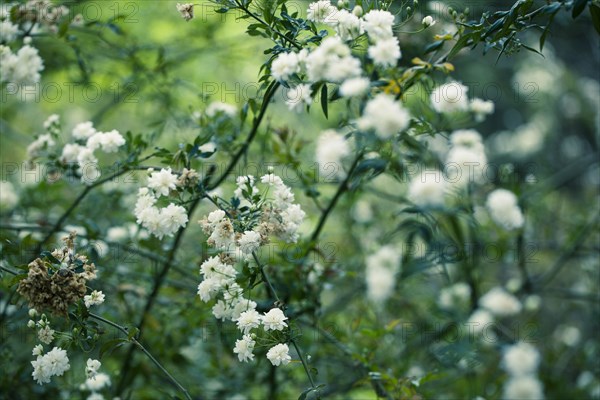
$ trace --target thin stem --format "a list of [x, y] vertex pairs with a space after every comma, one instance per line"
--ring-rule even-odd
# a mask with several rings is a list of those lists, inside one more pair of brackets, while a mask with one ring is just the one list
[[275, 92], [280, 84], [274, 80], [266, 90], [260, 110], [258, 114], [254, 119], [252, 128], [246, 140], [238, 152], [233, 157], [230, 163], [222, 175], [213, 183], [207, 185], [206, 191], [212, 190], [219, 186], [228, 176], [239, 161], [241, 157], [245, 154], [256, 135], [259, 127], [263, 119], [269, 104]]
[[291, 342], [291, 343], [294, 347], [298, 355], [303, 366], [307, 376], [308, 376], [310, 383], [313, 389], [316, 389], [316, 386], [314, 382], [311, 374], [306, 363], [302, 354], [294, 339], [293, 339], [289, 341]]
[[[192, 398], [186, 389], [178, 382], [176, 378], [172, 376], [152, 354], [137, 340], [133, 336], [128, 339], [136, 346], [154, 363], [185, 396], [187, 400], [192, 400]], [[129, 337], [129, 331], [124, 327], [116, 323], [93, 313], [89, 313], [90, 317], [109, 325], [117, 329]]]

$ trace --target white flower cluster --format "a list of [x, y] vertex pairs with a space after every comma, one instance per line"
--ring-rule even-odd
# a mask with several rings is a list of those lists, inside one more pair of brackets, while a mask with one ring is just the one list
[[[262, 326], [265, 331], [281, 331], [287, 327], [287, 318], [279, 308], [274, 308], [261, 316], [256, 310], [256, 302], [244, 298], [242, 289], [236, 282], [237, 270], [231, 265], [226, 262], [228, 256], [212, 256], [201, 265], [200, 272], [204, 278], [198, 287], [198, 294], [203, 302], [207, 302], [219, 297], [213, 308], [213, 314], [216, 318], [236, 322], [237, 326], [243, 334], [242, 338], [236, 341], [233, 352], [238, 355], [239, 362], [247, 362], [254, 359], [253, 353], [256, 335], [251, 331]], [[285, 354], [279, 350], [283, 344], [278, 344], [276, 350], [266, 355], [274, 365], [287, 364], [290, 359], [286, 350]], [[209, 214], [209, 219], [213, 219]]]
[[486, 206], [493, 221], [507, 230], [511, 230], [521, 228], [524, 222], [524, 217], [518, 205], [518, 198], [511, 192], [504, 189], [496, 189], [487, 196]]
[[504, 385], [504, 389], [503, 398], [508, 399], [539, 400], [544, 400], [543, 387], [537, 376], [537, 371], [540, 361], [540, 355], [537, 349], [530, 344], [523, 342], [519, 342], [505, 349], [503, 357], [502, 365], [509, 375], [509, 379]]
[[[3, 6], [4, 11], [0, 15], [0, 64], [0, 83], [10, 83], [18, 85], [33, 85], [41, 80], [40, 72], [44, 70], [44, 64], [35, 47], [31, 46], [31, 37], [26, 36], [23, 40], [23, 46], [14, 52], [8, 45], [14, 42], [27, 31], [38, 31], [42, 26], [53, 32], [57, 32], [59, 22], [63, 17], [68, 15], [68, 9], [64, 6], [58, 6], [47, 0], [30, 0], [20, 5], [15, 4]], [[11, 6], [17, 7], [16, 14], [25, 20], [22, 27], [10, 21], [10, 11]]]
[[[198, 295], [203, 302], [217, 300], [211, 311], [216, 318], [235, 322], [242, 333], [242, 338], [236, 341], [233, 352], [238, 355], [239, 362], [247, 362], [254, 359], [253, 351], [256, 344], [256, 333], [252, 331], [262, 327], [263, 332], [274, 331], [283, 331], [287, 326], [287, 318], [281, 309], [274, 308], [262, 315], [256, 311], [256, 302], [243, 297], [243, 290], [236, 280], [238, 273], [234, 266], [236, 259], [251, 260], [261, 245], [266, 244], [272, 235], [288, 242], [295, 242], [298, 237], [297, 231], [304, 218], [304, 214], [299, 205], [294, 203], [294, 195], [278, 176], [270, 174], [261, 177], [260, 182], [268, 186], [268, 196], [261, 193], [253, 176], [241, 176], [236, 179], [237, 187], [234, 193], [235, 202], [231, 205], [236, 216], [234, 220], [229, 213], [221, 209], [213, 211], [200, 221], [203, 230], [208, 236], [207, 243], [223, 253], [206, 259], [200, 268], [200, 273], [203, 278], [198, 287]], [[288, 364], [291, 359], [288, 353], [289, 349], [285, 343], [279, 343], [268, 350], [267, 357], [275, 366]], [[245, 226], [236, 233], [236, 226]]]
[[481, 136], [478, 132], [472, 129], [456, 130], [450, 135], [451, 148], [446, 158], [446, 169], [447, 179], [459, 187], [465, 187], [469, 182], [481, 183], [486, 180], [487, 159]]
[[14, 53], [13, 53], [9, 47], [0, 44], [0, 83], [13, 83], [19, 85], [31, 85], [40, 81], [41, 77], [40, 73], [44, 68], [43, 61], [39, 55], [37, 49], [27, 44]]
[[[60, 152], [59, 160], [66, 165], [75, 165], [82, 181], [87, 184], [91, 184], [99, 178], [101, 174], [98, 168], [98, 160], [95, 155], [95, 150], [100, 150], [105, 153], [113, 153], [118, 151], [126, 143], [125, 139], [116, 129], [109, 132], [98, 132], [93, 126], [92, 122], [87, 121], [79, 124], [74, 127], [72, 131], [72, 135], [73, 141], [65, 145]], [[27, 147], [28, 159], [32, 161], [43, 155], [43, 153], [56, 145], [54, 138], [57, 137], [61, 130], [60, 125], [60, 119], [58, 115], [53, 114], [44, 122], [44, 126], [46, 133], [38, 136], [36, 140]]]
[[62, 376], [64, 372], [70, 369], [70, 366], [66, 351], [59, 347], [55, 347], [44, 355], [41, 346], [35, 346], [33, 355], [37, 355], [37, 359], [31, 362], [34, 369], [32, 373], [33, 379], [39, 384], [49, 383], [53, 376]]
[[396, 276], [400, 271], [401, 253], [393, 245], [385, 245], [373, 254], [368, 256], [366, 260], [366, 273], [367, 295], [369, 299], [375, 303], [380, 304], [386, 301], [392, 294], [394, 290], [396, 282]]
[[[32, 320], [34, 319], [29, 320], [27, 326], [30, 328], [36, 328], [37, 332], [38, 340], [44, 344], [48, 345], [54, 340], [56, 332], [51, 327], [46, 315], [43, 313], [38, 321]], [[34, 309], [29, 309], [29, 317], [34, 318], [38, 316], [38, 312]]]
[[182, 206], [170, 203], [165, 207], [160, 207], [156, 205], [161, 196], [169, 196], [170, 192], [183, 183], [179, 180], [177, 175], [173, 174], [170, 168], [157, 171], [149, 170], [150, 175], [148, 179], [147, 186], [139, 189], [137, 200], [134, 211], [138, 223], [148, 230], [147, 231], [161, 239], [165, 236], [171, 236], [180, 228], [185, 226], [188, 221], [188, 217], [186, 209]]

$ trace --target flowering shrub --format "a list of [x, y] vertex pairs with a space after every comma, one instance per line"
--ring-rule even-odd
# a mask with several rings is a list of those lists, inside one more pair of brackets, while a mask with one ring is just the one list
[[[21, 0], [0, 7], [0, 113], [3, 165], [0, 186], [0, 313], [3, 359], [0, 386], [8, 398], [59, 398], [338, 399], [490, 399], [599, 398], [597, 327], [599, 270], [597, 188], [600, 91], [595, 60], [567, 63], [573, 40], [566, 31], [587, 38], [600, 33], [600, 7], [597, 1], [516, 1], [511, 8], [455, 10], [441, 2], [308, 2], [231, 0], [197, 3]], [[491, 82], [513, 96], [495, 96], [477, 86]], [[228, 96], [232, 75], [236, 79], [233, 102]], [[580, 40], [577, 51], [591, 51], [588, 41]]]

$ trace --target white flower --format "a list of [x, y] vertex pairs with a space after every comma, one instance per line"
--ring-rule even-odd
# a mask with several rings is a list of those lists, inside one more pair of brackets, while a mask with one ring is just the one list
[[463, 147], [478, 152], [484, 152], [484, 147], [481, 136], [476, 130], [472, 129], [461, 129], [453, 132], [450, 136], [450, 142], [453, 147]]
[[448, 182], [456, 185], [462, 187], [466, 185], [470, 182], [481, 183], [486, 180], [486, 176], [487, 158], [484, 152], [461, 146], [451, 148], [446, 159], [445, 171]]
[[203, 302], [207, 302], [211, 300], [221, 289], [220, 282], [213, 278], [207, 278], [202, 281], [198, 286], [198, 290], [197, 292]]
[[86, 148], [78, 144], [72, 144], [70, 143], [65, 145], [62, 152], [61, 159], [64, 163], [73, 163], [77, 162], [78, 157], [79, 153]]
[[101, 366], [101, 362], [98, 360], [88, 358], [86, 364], [85, 372], [88, 379], [89, 378], [93, 378], [97, 376], [98, 371]]
[[535, 376], [519, 376], [517, 377], [513, 377], [505, 383], [503, 391], [503, 399], [508, 400], [544, 400], [543, 387], [540, 381]]
[[111, 385], [110, 377], [104, 373], [96, 373], [95, 377], [86, 379], [84, 384], [87, 389], [93, 392], [99, 391], [100, 390]]
[[339, 88], [339, 92], [341, 96], [346, 97], [356, 97], [361, 96], [367, 93], [370, 87], [370, 80], [367, 78], [359, 77], [354, 78], [350, 78], [344, 81]]
[[434, 89], [430, 97], [431, 103], [434, 109], [439, 113], [450, 113], [460, 111], [467, 111], [469, 107], [469, 103], [467, 94], [468, 88], [460, 83], [455, 81], [441, 85]]
[[123, 146], [126, 142], [122, 135], [116, 130], [109, 131], [111, 132], [102, 133], [101, 138], [101, 144], [102, 150], [106, 153], [118, 152], [119, 147]]
[[419, 207], [439, 207], [444, 206], [447, 189], [446, 180], [441, 171], [435, 170], [427, 171], [422, 171], [422, 172], [413, 179], [411, 180], [407, 196], [408, 199]]
[[194, 18], [194, 8], [193, 10], [194, 4], [192, 3], [177, 3], [176, 6], [177, 11], [178, 11], [185, 20], [188, 21]]
[[274, 79], [281, 81], [285, 81], [289, 79], [294, 73], [300, 72], [300, 67], [297, 53], [289, 52], [291, 53], [280, 53], [273, 61], [271, 67], [271, 73]]
[[329, 0], [319, 0], [319, 1], [311, 3], [307, 11], [307, 20], [314, 22], [325, 23], [335, 23], [334, 16], [338, 12], [337, 8], [332, 5]]
[[77, 140], [86, 140], [93, 136], [96, 132], [91, 121], [86, 122], [80, 123], [73, 128], [72, 133], [73, 137]]
[[425, 27], [429, 27], [435, 25], [436, 22], [432, 16], [428, 15], [422, 19], [422, 25]]
[[[86, 399], [87, 400], [105, 400], [105, 397], [101, 394], [96, 392], [92, 392]], [[114, 399], [118, 399], [120, 398], [116, 398]]]
[[32, 353], [33, 356], [41, 356], [43, 353], [43, 346], [39, 344], [33, 348]]
[[316, 156], [315, 158], [321, 173], [329, 175], [333, 168], [334, 175], [338, 177], [343, 177], [345, 174], [341, 164], [342, 159], [350, 154], [351, 150], [349, 145], [344, 136], [338, 133], [334, 130], [327, 130], [322, 132], [319, 136], [316, 149]]
[[363, 116], [358, 121], [358, 127], [363, 130], [369, 130], [373, 129], [380, 138], [386, 139], [407, 128], [410, 122], [410, 116], [408, 112], [400, 103], [396, 102], [392, 96], [385, 94], [379, 94], [368, 102], [364, 110]]
[[12, 22], [8, 20], [0, 21], [0, 42], [9, 43], [16, 39], [20, 32], [18, 25], [12, 24]]
[[511, 192], [504, 189], [496, 189], [487, 196], [486, 206], [492, 219], [499, 225], [507, 230], [511, 230], [521, 228], [524, 222], [524, 217], [518, 205], [518, 198]]
[[12, 183], [8, 181], [0, 181], [0, 211], [10, 210], [14, 208], [18, 204], [19, 198]]
[[213, 315], [218, 319], [229, 319], [231, 316], [231, 312], [232, 310], [228, 307], [226, 303], [221, 300], [220, 300], [213, 306], [212, 311]]
[[368, 48], [368, 56], [374, 61], [376, 65], [383, 67], [392, 67], [396, 65], [401, 56], [401, 53], [398, 39], [394, 37], [379, 40]]
[[148, 182], [147, 186], [154, 191], [157, 195], [168, 196], [170, 191], [171, 190], [176, 190], [177, 176], [171, 172], [171, 168], [170, 167], [166, 169], [162, 169], [158, 172], [152, 172], [150, 177], [148, 178]]
[[55, 146], [55, 142], [50, 134], [41, 135], [27, 147], [27, 153], [30, 160], [35, 158], [39, 156], [42, 150]]
[[161, 225], [162, 223], [161, 231], [163, 235], [170, 236], [176, 232], [180, 228], [185, 226], [188, 221], [188, 217], [186, 209], [182, 206], [171, 203], [166, 207], [161, 209], [160, 213]]
[[288, 319], [284, 314], [282, 310], [278, 308], [274, 308], [262, 316], [262, 322], [266, 331], [271, 330], [276, 330], [280, 331], [284, 329], [287, 325], [284, 321]]
[[208, 222], [211, 224], [215, 224], [219, 222], [224, 218], [226, 214], [223, 210], [219, 209], [210, 213], [207, 217]]
[[261, 318], [260, 314], [256, 311], [252, 309], [247, 311], [241, 312], [239, 317], [237, 320], [237, 326], [243, 333], [247, 334], [251, 329], [259, 327], [261, 322]]
[[34, 369], [32, 375], [33, 379], [37, 381], [38, 384], [49, 383], [52, 376], [62, 376], [64, 372], [70, 369], [69, 360], [66, 351], [55, 346], [54, 348], [43, 356], [39, 355], [36, 360], [31, 362]]
[[270, 348], [267, 353], [267, 358], [271, 361], [272, 365], [277, 366], [282, 365], [286, 365], [290, 362], [291, 358], [289, 355], [289, 348], [286, 344], [280, 343]]
[[252, 353], [255, 345], [255, 341], [251, 337], [250, 335], [244, 335], [242, 339], [236, 341], [236, 343], [233, 352], [237, 354], [240, 362], [246, 362], [250, 361], [254, 359], [254, 354]]
[[208, 105], [205, 111], [206, 115], [210, 118], [214, 118], [216, 116], [221, 113], [231, 118], [235, 117], [238, 111], [236, 106], [219, 101], [215, 101]]
[[438, 299], [438, 304], [441, 308], [446, 309], [452, 309], [457, 307], [465, 303], [469, 300], [471, 293], [471, 289], [469, 285], [463, 282], [459, 282], [451, 286], [441, 289]]
[[77, 162], [80, 168], [84, 168], [90, 165], [97, 165], [98, 161], [96, 157], [94, 155], [93, 150], [87, 147], [82, 147], [79, 151], [77, 155]]
[[244, 233], [238, 241], [238, 244], [244, 254], [250, 254], [255, 251], [260, 247], [261, 238], [260, 234], [254, 231], [245, 231]]
[[494, 318], [492, 314], [488, 311], [484, 309], [479, 308], [474, 311], [469, 318], [467, 322], [468, 325], [472, 326], [473, 332], [476, 334], [481, 332], [492, 324], [494, 323]]
[[393, 26], [395, 17], [390, 12], [381, 10], [372, 10], [363, 16], [363, 25], [364, 29], [373, 41], [377, 41], [383, 39], [388, 39], [393, 36], [392, 27]]
[[89, 150], [94, 151], [100, 148], [102, 144], [103, 137], [103, 133], [101, 132], [97, 132], [88, 138], [86, 142], [86, 146]]
[[504, 352], [502, 363], [505, 370], [510, 374], [514, 376], [519, 376], [533, 374], [537, 372], [540, 360], [540, 355], [537, 349], [530, 344], [523, 342], [519, 342], [507, 348]]
[[396, 274], [400, 272], [400, 264], [401, 254], [396, 248], [390, 245], [387, 245], [382, 247], [375, 253], [368, 256], [366, 260], [366, 272], [367, 294], [368, 298], [375, 303], [382, 303], [390, 297], [395, 287], [396, 278]]
[[84, 296], [84, 301], [86, 308], [90, 308], [90, 307], [95, 305], [99, 305], [103, 303], [105, 299], [105, 295], [100, 291], [95, 290], [89, 295]]
[[310, 105], [312, 101], [312, 90], [309, 84], [300, 84], [288, 90], [286, 96], [286, 104], [290, 110], [298, 112], [302, 111], [304, 105]]
[[486, 115], [492, 114], [494, 112], [495, 106], [492, 101], [485, 101], [479, 98], [474, 98], [469, 105], [470, 111], [474, 113], [476, 121], [480, 122], [484, 119]]
[[46, 344], [50, 344], [54, 338], [55, 330], [51, 329], [49, 325], [45, 325], [40, 329], [38, 331], [38, 338], [41, 342]]
[[479, 305], [489, 311], [496, 316], [510, 316], [520, 313], [522, 306], [518, 299], [513, 296], [500, 287], [496, 287], [492, 289], [479, 299]]
[[342, 40], [346, 41], [350, 40], [355, 39], [359, 36], [364, 32], [361, 21], [357, 16], [343, 9], [338, 11], [335, 15], [335, 29], [338, 35]]

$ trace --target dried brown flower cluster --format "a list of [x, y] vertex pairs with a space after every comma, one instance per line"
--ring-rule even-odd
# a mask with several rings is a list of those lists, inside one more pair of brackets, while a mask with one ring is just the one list
[[[95, 267], [93, 263], [88, 264], [86, 256], [73, 255], [75, 234], [72, 233], [64, 239], [66, 247], [52, 251], [52, 256], [61, 262], [61, 266], [54, 266], [48, 261], [38, 258], [29, 264], [28, 276], [19, 283], [18, 292], [29, 301], [29, 307], [38, 310], [49, 310], [54, 314], [67, 316], [69, 306], [84, 298], [86, 291], [86, 282], [96, 277]], [[78, 266], [75, 260], [79, 260], [83, 268], [82, 272], [74, 272]]]

